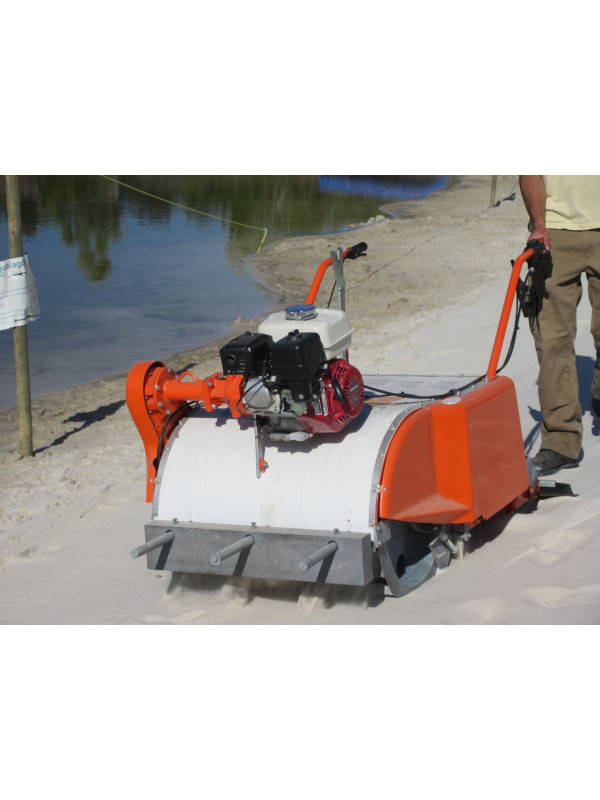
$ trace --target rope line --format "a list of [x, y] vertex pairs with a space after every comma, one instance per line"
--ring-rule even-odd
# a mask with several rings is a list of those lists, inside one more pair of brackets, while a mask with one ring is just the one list
[[176, 202], [159, 196], [123, 182], [111, 176], [102, 175], [99, 176], [130, 190], [181, 209], [216, 220], [258, 231], [263, 233], [257, 252], [259, 254], [269, 233], [288, 236], [306, 237], [311, 236], [330, 236], [342, 233], [355, 232], [397, 217], [411, 208], [438, 189], [434, 189], [401, 209], [397, 212], [380, 219], [358, 226], [342, 228], [334, 231], [313, 233], [307, 232], [286, 231], [257, 226], [214, 215]]
[[266, 228], [238, 222], [233, 220], [216, 216], [209, 213], [201, 211], [167, 199], [130, 185], [109, 176], [102, 175], [101, 177], [111, 181], [124, 187], [154, 199], [177, 207], [190, 212], [209, 217], [216, 220], [226, 222], [259, 231], [266, 231]]

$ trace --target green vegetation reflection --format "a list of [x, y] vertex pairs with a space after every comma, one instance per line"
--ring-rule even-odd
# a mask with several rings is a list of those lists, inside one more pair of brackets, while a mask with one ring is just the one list
[[[77, 249], [77, 267], [90, 282], [102, 281], [111, 271], [110, 246], [121, 241], [123, 216], [128, 213], [139, 225], [158, 226], [167, 225], [173, 214], [183, 213], [187, 221], [200, 227], [215, 223], [216, 216], [227, 233], [227, 255], [232, 265], [241, 272], [245, 257], [256, 251], [262, 239], [262, 228], [270, 231], [268, 242], [288, 233], [315, 233], [335, 231], [352, 223], [366, 220], [378, 213], [378, 207], [389, 198], [342, 192], [322, 191], [318, 176], [117, 176], [119, 180], [149, 194], [204, 213], [183, 211], [175, 206], [132, 190], [100, 176], [20, 176], [23, 231], [25, 236], [34, 237], [41, 226], [56, 225], [65, 246]], [[435, 176], [407, 176], [419, 193], [435, 180]], [[0, 215], [5, 219], [5, 202], [0, 204]], [[1, 181], [0, 192], [4, 194], [4, 181]]]

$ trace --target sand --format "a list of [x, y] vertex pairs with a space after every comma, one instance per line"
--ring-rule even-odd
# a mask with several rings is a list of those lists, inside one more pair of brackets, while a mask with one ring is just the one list
[[[128, 552], [143, 541], [143, 527], [150, 517], [150, 508], [144, 501], [145, 466], [142, 444], [124, 401], [126, 374], [117, 375], [38, 398], [33, 403], [34, 458], [20, 458], [16, 409], [0, 412], [0, 623], [7, 625], [236, 625], [597, 625], [600, 620], [600, 560], [599, 423], [590, 410], [589, 384], [595, 355], [589, 331], [590, 308], [585, 298], [580, 307], [577, 346], [584, 420], [584, 458], [579, 468], [554, 476], [570, 484], [576, 496], [544, 499], [534, 513], [487, 523], [472, 552], [404, 599], [379, 596], [371, 587], [359, 590], [239, 579], [231, 580], [148, 571], [143, 559], [133, 560]], [[363, 372], [466, 375], [485, 373], [510, 270], [510, 261], [524, 249], [526, 216], [514, 176], [499, 176], [495, 207], [490, 207], [490, 176], [467, 176], [447, 191], [435, 193], [392, 219], [384, 214], [358, 226], [355, 232], [279, 242], [249, 259], [256, 277], [281, 293], [280, 302], [304, 300], [317, 265], [336, 247], [367, 241], [368, 255], [346, 266], [348, 314], [355, 329], [350, 358]], [[526, 324], [522, 323], [515, 352], [505, 372], [516, 384], [526, 451], [533, 455], [540, 445], [535, 351]], [[176, 369], [192, 368], [200, 377], [220, 368], [217, 343], [165, 360]], [[259, 320], [237, 320], [229, 333], [255, 328]], [[326, 278], [319, 301], [326, 302], [332, 284]], [[387, 214], [400, 211], [404, 204], [384, 208]]]

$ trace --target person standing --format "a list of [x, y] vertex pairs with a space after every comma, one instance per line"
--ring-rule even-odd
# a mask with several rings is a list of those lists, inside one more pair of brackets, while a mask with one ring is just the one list
[[582, 294], [582, 275], [586, 273], [588, 294], [592, 310], [591, 326], [596, 352], [596, 358], [591, 389], [593, 411], [600, 416], [600, 176], [551, 176], [529, 175], [519, 177], [520, 189], [529, 218], [529, 240], [541, 240], [552, 257], [552, 273], [546, 280], [541, 310], [530, 322], [539, 364], [538, 394], [542, 414], [540, 451], [532, 460], [541, 475], [553, 474], [561, 469], [577, 467], [580, 460], [583, 429], [575, 351], [576, 313]]

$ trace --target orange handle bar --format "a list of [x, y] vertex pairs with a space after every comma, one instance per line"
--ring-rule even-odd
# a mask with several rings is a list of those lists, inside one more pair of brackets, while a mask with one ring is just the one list
[[516, 292], [520, 273], [523, 263], [535, 254], [535, 249], [528, 248], [515, 260], [512, 271], [504, 302], [486, 376], [487, 380], [491, 380], [495, 377], [508, 323], [510, 312]]
[[[332, 263], [332, 258], [330, 257], [321, 263], [317, 270], [316, 274], [305, 302], [307, 304], [314, 304], [317, 295], [324, 275], [327, 269]], [[355, 258], [365, 251], [367, 248], [366, 244], [361, 243], [348, 248], [342, 252], [344, 260], [346, 257]]]
[[309, 292], [306, 299], [306, 304], [313, 304], [317, 295], [324, 275], [327, 269], [332, 263], [332, 258], [330, 257], [322, 262], [319, 266]]

